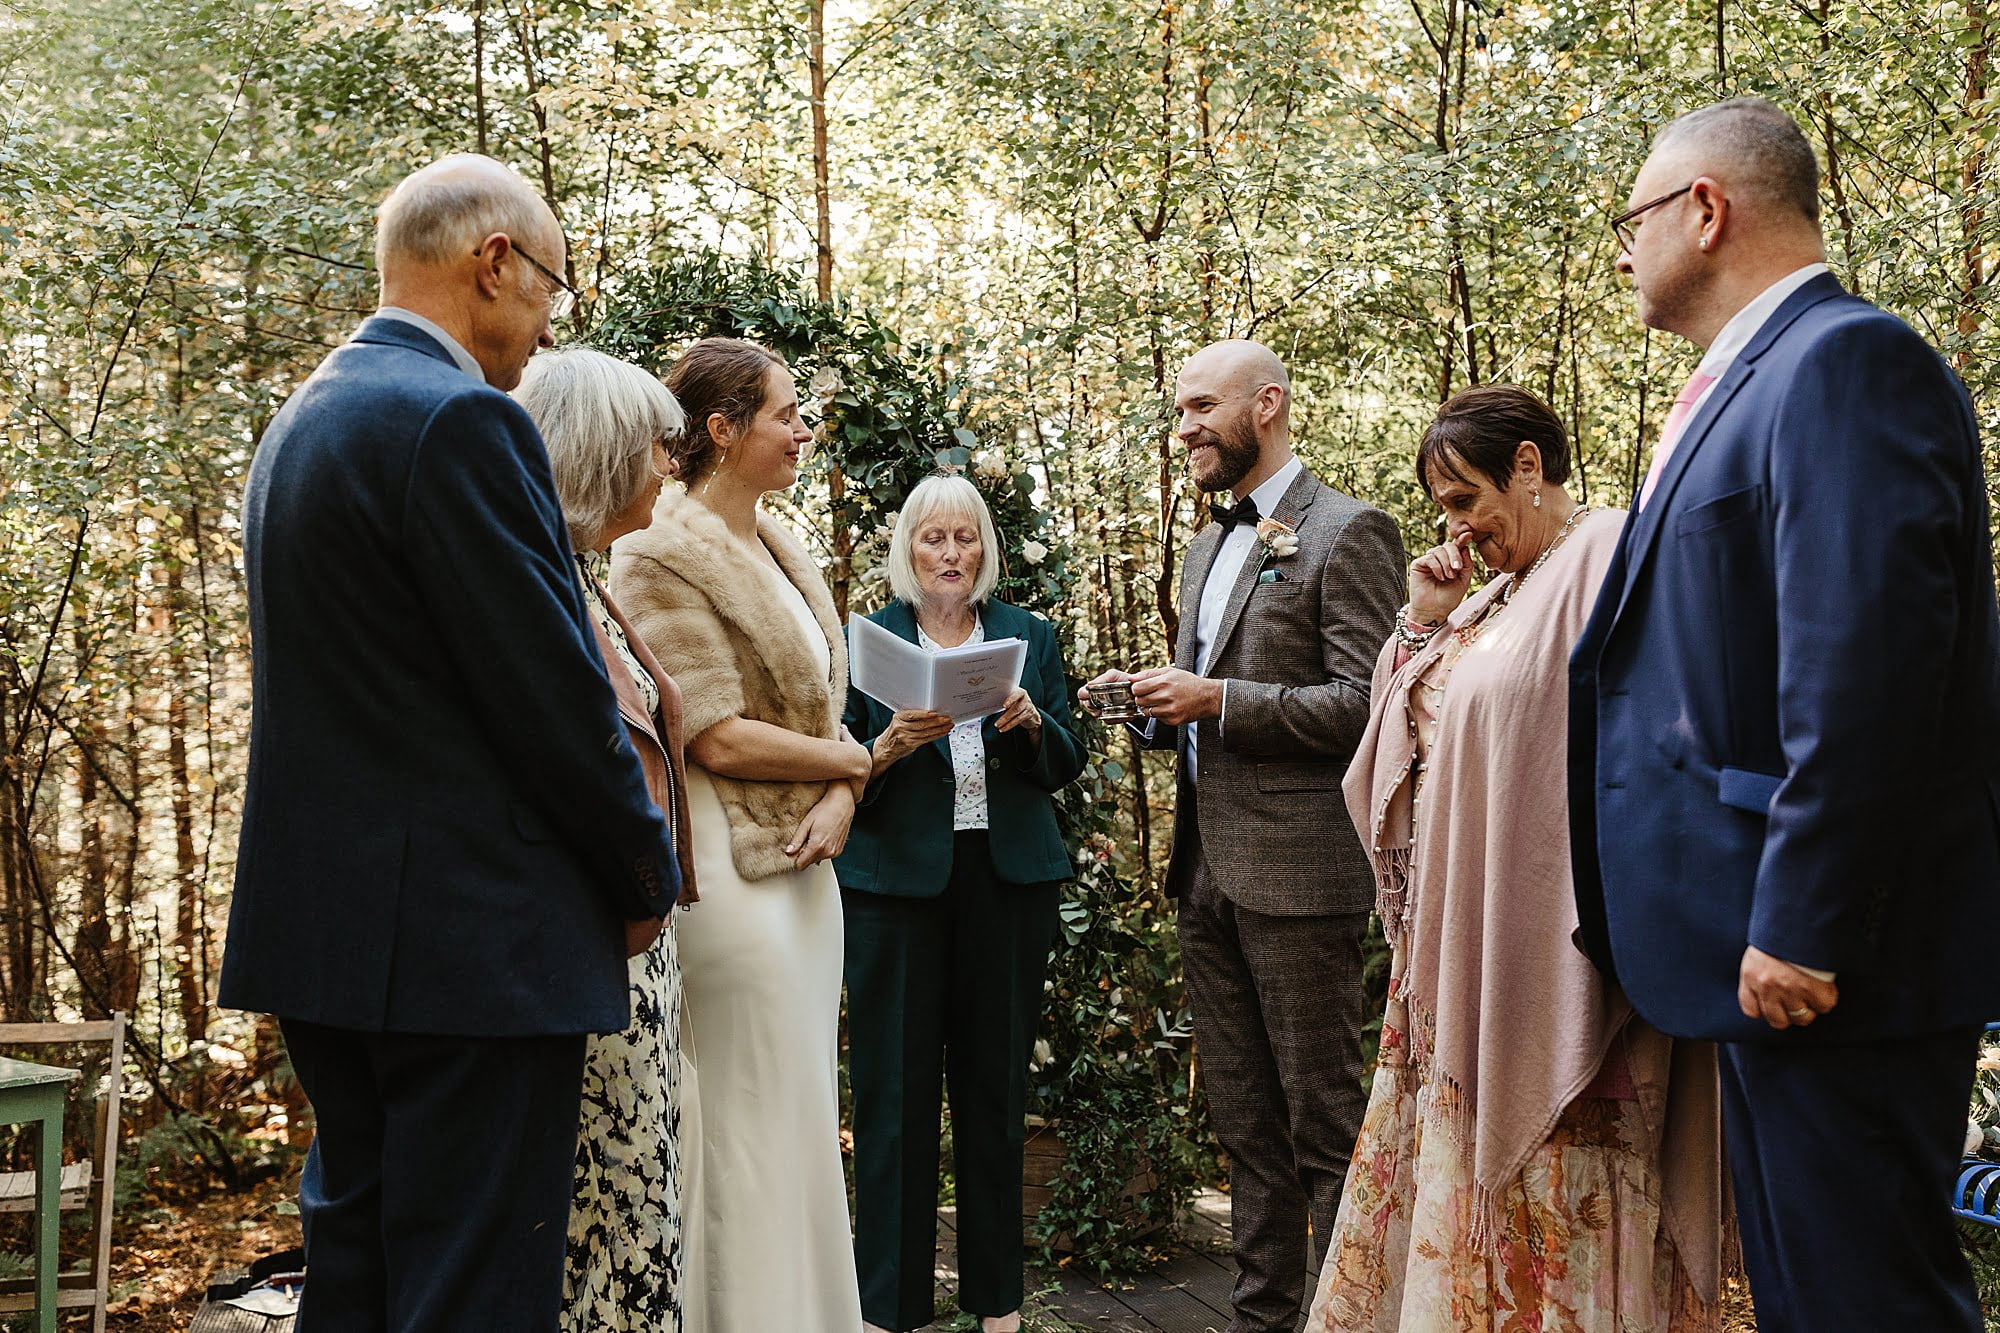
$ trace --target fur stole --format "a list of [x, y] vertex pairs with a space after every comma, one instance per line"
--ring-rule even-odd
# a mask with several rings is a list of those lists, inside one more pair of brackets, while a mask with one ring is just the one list
[[[662, 492], [651, 527], [621, 539], [614, 547], [610, 589], [642, 639], [684, 692], [685, 734], [691, 739], [726, 718], [742, 716], [823, 740], [838, 737], [848, 679], [845, 643], [823, 575], [802, 543], [779, 520], [759, 513], [758, 536], [811, 609], [830, 648], [831, 670], [821, 672], [811, 645], [801, 637], [797, 620], [768, 582], [770, 572], [739, 546], [721, 519], [675, 486]], [[729, 821], [733, 858], [738, 875], [750, 881], [793, 869], [783, 847], [799, 823], [826, 790], [826, 782], [745, 781], [711, 773]]]

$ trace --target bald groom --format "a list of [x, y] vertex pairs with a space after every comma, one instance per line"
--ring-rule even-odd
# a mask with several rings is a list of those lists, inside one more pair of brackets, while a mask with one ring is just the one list
[[1177, 432], [1200, 490], [1232, 493], [1187, 549], [1173, 663], [1128, 677], [1149, 719], [1147, 744], [1179, 752], [1177, 803], [1167, 889], [1179, 901], [1179, 938], [1212, 1125], [1230, 1161], [1233, 1243], [1239, 1269], [1229, 1333], [1292, 1333], [1321, 1260], [1361, 1120], [1362, 940], [1374, 894], [1373, 875], [1340, 793], [1342, 778], [1368, 718], [1371, 675], [1403, 595], [1406, 566], [1397, 526], [1386, 514], [1325, 486], [1293, 455], [1290, 433], [1291, 381], [1280, 359], [1259, 343], [1233, 339], [1206, 347], [1187, 361], [1176, 385]]

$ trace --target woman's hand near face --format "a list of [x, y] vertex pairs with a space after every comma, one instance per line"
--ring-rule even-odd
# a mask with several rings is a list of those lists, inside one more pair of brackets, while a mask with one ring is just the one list
[[1472, 562], [1467, 548], [1473, 533], [1469, 530], [1443, 544], [1433, 547], [1410, 564], [1408, 584], [1410, 614], [1418, 623], [1439, 624], [1464, 601], [1470, 586]]
[[954, 723], [948, 715], [927, 710], [910, 709], [897, 711], [886, 728], [877, 736], [873, 749], [873, 773], [877, 775], [930, 742], [941, 738], [950, 732]]
[[1042, 719], [1040, 711], [1026, 689], [1017, 687], [1010, 695], [995, 721], [995, 730], [1004, 733], [1019, 727], [1024, 728], [1030, 740], [1039, 740]]
[[826, 792], [802, 820], [784, 850], [792, 858], [795, 869], [803, 870], [819, 862], [836, 857], [844, 848], [856, 809], [856, 802], [851, 788], [845, 783], [835, 782], [829, 784]]

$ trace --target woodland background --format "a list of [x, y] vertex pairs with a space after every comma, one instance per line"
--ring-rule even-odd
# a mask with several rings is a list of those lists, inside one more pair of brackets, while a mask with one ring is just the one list
[[[0, 1022], [130, 1011], [140, 1157], [230, 1188], [284, 1170], [305, 1111], [271, 1027], [213, 1005], [247, 746], [247, 655], [237, 513], [246, 465], [276, 405], [372, 307], [371, 210], [403, 173], [449, 150], [488, 151], [538, 182], [567, 226], [570, 278], [588, 297], [574, 332], [653, 363], [707, 328], [741, 329], [789, 348], [825, 417], [825, 447], [785, 510], [819, 543], [839, 597], [872, 605], [886, 525], [906, 484], [942, 452], [1005, 498], [1010, 588], [1059, 623], [1074, 673], [1161, 659], [1195, 499], [1166, 428], [1174, 370], [1192, 349], [1219, 336], [1259, 337], [1292, 367], [1300, 452], [1334, 484], [1396, 513], [1414, 551], [1433, 529], [1410, 466], [1416, 434], [1440, 398], [1473, 382], [1515, 380], [1552, 401], [1574, 433], [1587, 498], [1623, 505], [1693, 353], [1637, 326], [1606, 226], [1660, 122], [1717, 96], [1761, 92], [1797, 114], [1822, 154], [1829, 260], [1848, 285], [1907, 319], [1954, 361], [1995, 439], [1993, 16], [1984, 0], [641, 0], [635, 2], [366, 0], [0, 0]], [[1067, 945], [1038, 1087], [1045, 1108], [1136, 1136], [1179, 1189], [1210, 1171], [1158, 868], [1167, 771], [1105, 740], [1070, 817], [1087, 872], [1065, 910]], [[1082, 1238], [1106, 1264], [1136, 1257], [1123, 1240]]]

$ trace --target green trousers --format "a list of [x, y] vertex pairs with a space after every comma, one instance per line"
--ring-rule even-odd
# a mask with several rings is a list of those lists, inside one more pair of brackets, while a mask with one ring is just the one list
[[1059, 884], [1008, 885], [995, 880], [985, 831], [955, 833], [952, 872], [943, 894], [926, 899], [844, 890], [847, 1014], [854, 1125], [856, 1261], [865, 1320], [891, 1330], [917, 1329], [933, 1320], [941, 1092], [948, 1092], [953, 1137], [960, 1309], [993, 1317], [1018, 1309], [1023, 1298], [1021, 1184], [1027, 1075], [1048, 955], [1055, 935]]

